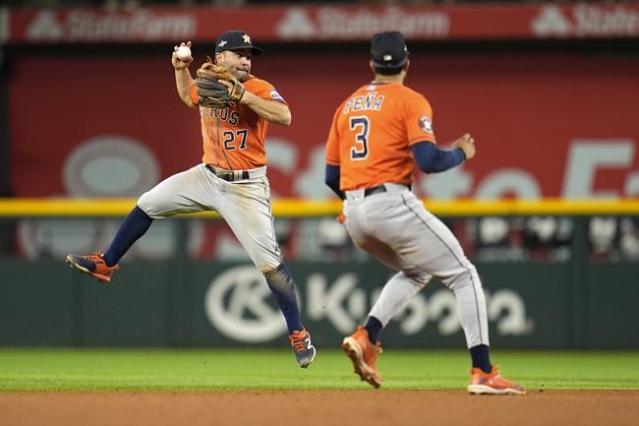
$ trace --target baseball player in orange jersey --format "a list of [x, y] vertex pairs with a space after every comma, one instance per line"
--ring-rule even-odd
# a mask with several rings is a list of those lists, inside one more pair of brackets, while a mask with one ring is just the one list
[[424, 96], [405, 86], [404, 82], [409, 66], [408, 53], [402, 34], [398, 32], [386, 32], [374, 35], [371, 42], [371, 67], [375, 76], [373, 81], [359, 88], [344, 101], [335, 112], [326, 147], [326, 183], [344, 200], [343, 213], [346, 227], [355, 244], [398, 272], [386, 283], [365, 324], [343, 340], [342, 348], [353, 363], [356, 374], [375, 387], [381, 386], [382, 378], [376, 367], [376, 358], [381, 349], [379, 337], [383, 328], [434, 277], [440, 279], [455, 295], [462, 325], [472, 360], [471, 381], [467, 391], [473, 394], [525, 394], [522, 387], [502, 377], [490, 361], [486, 305], [480, 279], [474, 266], [466, 257], [452, 232], [437, 218], [425, 209], [423, 204], [411, 191], [412, 176], [415, 163], [425, 173], [443, 172], [475, 156], [474, 140], [467, 134], [455, 141], [451, 150], [438, 149], [432, 126], [432, 110]]
[[297, 302], [295, 285], [289, 270], [283, 261], [273, 228], [269, 182], [266, 175], [266, 159], [264, 141], [269, 123], [290, 125], [291, 113], [285, 101], [271, 84], [250, 74], [253, 56], [262, 53], [261, 49], [253, 45], [249, 35], [241, 31], [227, 31], [216, 40], [215, 63], [233, 70], [244, 89], [240, 102], [221, 108], [199, 106], [198, 90], [188, 68], [193, 58], [179, 59], [176, 45], [172, 57], [178, 94], [187, 107], [198, 108], [200, 114], [204, 156], [201, 163], [190, 169], [172, 176], [161, 182], [140, 197], [136, 206], [124, 221], [109, 248], [104, 254], [82, 255], [69, 254], [66, 259], [70, 266], [103, 282], [109, 282], [113, 273], [119, 269], [117, 263], [135, 241], [145, 233], [153, 220], [169, 217], [177, 214], [209, 210], [217, 211], [229, 225], [258, 269], [262, 272], [285, 318], [289, 332], [289, 340], [295, 352], [297, 363], [305, 368], [314, 360], [316, 353], [309, 334], [301, 323]]

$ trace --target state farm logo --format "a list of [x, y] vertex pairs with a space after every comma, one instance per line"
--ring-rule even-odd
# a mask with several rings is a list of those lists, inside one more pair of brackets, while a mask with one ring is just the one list
[[63, 37], [65, 32], [63, 27], [59, 22], [56, 15], [53, 11], [41, 11], [27, 27], [26, 34], [28, 40], [39, 40], [56, 41]]
[[315, 36], [317, 32], [317, 30], [312, 20], [304, 9], [300, 8], [292, 8], [287, 10], [285, 17], [276, 25], [276, 32], [283, 38], [307, 38]]
[[540, 14], [532, 22], [532, 30], [535, 35], [542, 36], [567, 36], [572, 30], [572, 24], [563, 13], [560, 7], [556, 6], [548, 6], [542, 8]]
[[191, 38], [196, 34], [197, 26], [197, 20], [195, 16], [182, 14], [167, 14], [160, 16], [143, 9], [127, 14], [111, 13], [89, 10], [79, 9], [66, 12], [56, 12], [49, 10], [40, 11], [26, 27], [26, 39], [30, 41], [115, 41], [138, 40], [144, 41], [186, 39]]
[[538, 37], [575, 37], [602, 36], [606, 37], [617, 36], [639, 36], [639, 10], [621, 5], [613, 7], [602, 7], [584, 4], [580, 4], [573, 7], [563, 9], [558, 6], [546, 6], [541, 8], [539, 14], [531, 22], [531, 31]]
[[447, 13], [437, 10], [407, 10], [397, 7], [390, 7], [380, 10], [373, 10], [365, 8], [360, 8], [353, 10], [335, 7], [322, 7], [315, 13], [303, 8], [288, 8], [283, 18], [276, 25], [276, 31], [279, 36], [285, 39], [298, 39], [319, 38], [324, 39], [337, 38], [356, 39], [367, 38], [376, 32], [400, 29], [406, 37], [437, 38], [443, 38], [448, 36], [450, 31], [450, 19]]

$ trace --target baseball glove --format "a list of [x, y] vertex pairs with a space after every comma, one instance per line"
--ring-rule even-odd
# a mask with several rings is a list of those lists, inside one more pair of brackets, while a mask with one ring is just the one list
[[[245, 88], [229, 69], [208, 61], [203, 64], [196, 72], [197, 77], [195, 83], [198, 89], [198, 100], [200, 105], [215, 108], [220, 108], [238, 105], [245, 91]], [[221, 83], [220, 81], [228, 82], [228, 86]]]

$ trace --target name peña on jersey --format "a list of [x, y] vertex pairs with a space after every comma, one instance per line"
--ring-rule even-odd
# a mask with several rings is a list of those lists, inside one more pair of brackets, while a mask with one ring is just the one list
[[343, 114], [346, 114], [351, 111], [355, 111], [370, 110], [379, 111], [381, 108], [384, 100], [384, 96], [380, 95], [376, 92], [368, 92], [366, 96], [358, 96], [348, 99], [345, 104], [342, 111]]

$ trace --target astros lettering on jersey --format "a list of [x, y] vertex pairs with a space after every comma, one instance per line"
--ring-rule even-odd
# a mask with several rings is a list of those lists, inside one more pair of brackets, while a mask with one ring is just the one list
[[424, 96], [400, 83], [372, 83], [359, 88], [343, 102], [335, 112], [326, 147], [326, 163], [340, 167], [340, 189], [344, 191], [371, 187], [390, 182], [411, 185], [414, 162], [410, 147], [416, 143], [426, 141], [436, 143], [432, 127], [432, 108]]
[[[244, 104], [239, 106], [219, 109], [200, 107], [201, 123], [201, 129], [203, 140], [203, 163], [224, 169], [252, 169], [266, 165], [265, 137], [269, 123]], [[286, 103], [272, 85], [266, 81], [251, 75], [243, 84], [246, 90], [261, 98]], [[190, 93], [191, 99], [196, 106], [198, 103], [197, 86], [192, 86]]]

